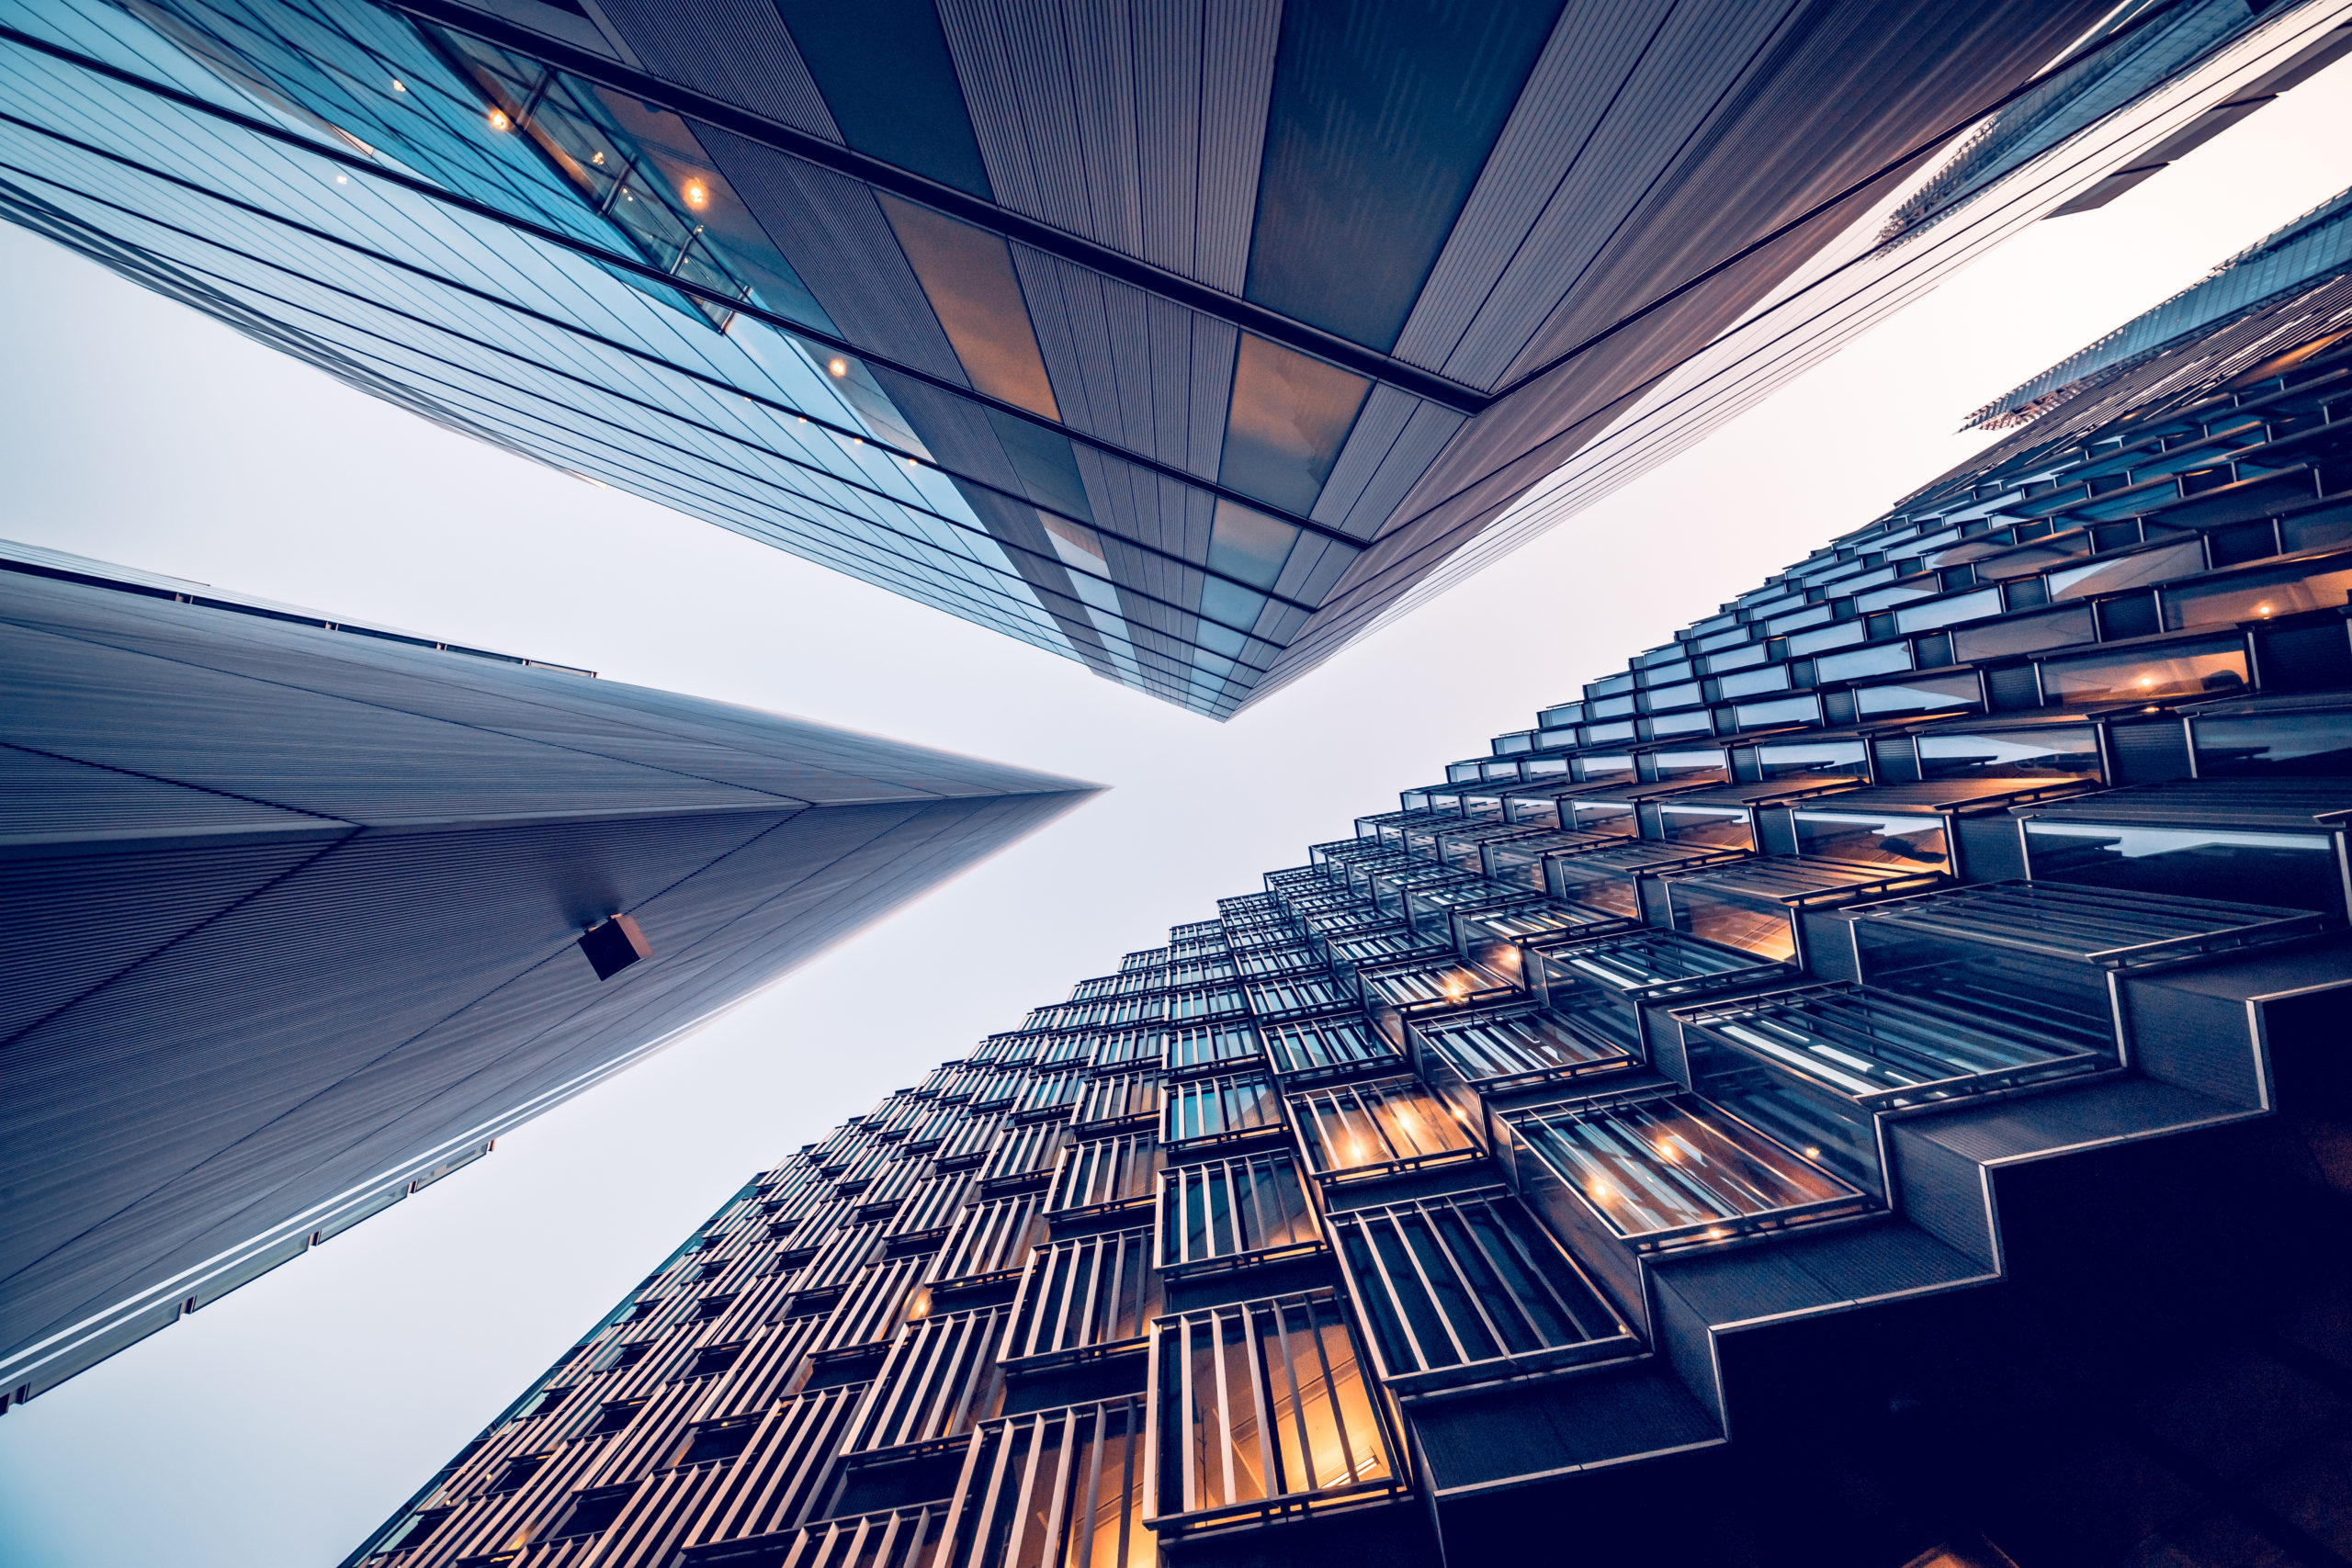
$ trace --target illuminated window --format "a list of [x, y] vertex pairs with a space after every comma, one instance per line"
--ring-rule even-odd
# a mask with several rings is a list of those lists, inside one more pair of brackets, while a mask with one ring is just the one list
[[1476, 1157], [1483, 1151], [1448, 1106], [1409, 1076], [1306, 1091], [1290, 1097], [1292, 1115], [1311, 1171], [1319, 1178], [1372, 1175]]
[[1694, 1096], [1659, 1096], [1535, 1109], [1509, 1118], [1515, 1135], [1620, 1236], [1649, 1245], [1721, 1239], [1747, 1230], [1832, 1211], [1860, 1210], [1860, 1193], [1710, 1103]]
[[1334, 1294], [1322, 1291], [1200, 1310], [1161, 1319], [1155, 1327], [1151, 1404], [1159, 1427], [1153, 1512], [1158, 1520], [1208, 1524], [1247, 1514], [1278, 1512], [1399, 1488], [1390, 1437], [1359, 1358], [1355, 1338]]
[[2048, 661], [2041, 667], [2043, 700], [2052, 704], [2083, 705], [2201, 694], [2229, 694], [2242, 692], [2250, 684], [2244, 644], [2233, 638], [2200, 642], [2167, 649]]
[[[982, 1426], [949, 1512], [954, 1520], [954, 1545], [938, 1568], [1148, 1568], [1159, 1561], [1154, 1536], [1144, 1527], [1148, 1406], [1143, 1399], [1132, 1397], [1004, 1417]], [[863, 1558], [817, 1559], [811, 1562], [854, 1562], [865, 1568]]]

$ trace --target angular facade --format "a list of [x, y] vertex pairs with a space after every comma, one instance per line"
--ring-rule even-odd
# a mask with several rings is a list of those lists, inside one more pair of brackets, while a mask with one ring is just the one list
[[1969, 1567], [2337, 1562], [2352, 1551], [2352, 1285], [2344, 1007], [2352, 1001], [2352, 333], [2318, 265], [2139, 364], [2097, 423], [2036, 425], [1699, 622], [1283, 870], [753, 1178], [349, 1559], [347, 1568], [719, 1568], [1556, 1562]]
[[9, 0], [0, 14], [0, 213], [377, 395], [568, 471], [623, 488], [1083, 662], [1103, 676], [1219, 718], [1673, 451], [1989, 245], [2240, 116], [2352, 45], [2348, 0], [2064, 3], [1694, 5], [1241, 4], [728, 6], [633, 0]]
[[0, 874], [13, 927], [0, 969], [0, 1408], [37, 1394], [482, 1155], [499, 1134], [603, 1080], [1085, 798], [1091, 786], [308, 613], [51, 552], [0, 546], [0, 663], [9, 673], [0, 731]]

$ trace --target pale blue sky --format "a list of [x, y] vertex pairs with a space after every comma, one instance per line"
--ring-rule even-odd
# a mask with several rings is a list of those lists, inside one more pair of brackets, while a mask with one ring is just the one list
[[71, 1568], [320, 1568], [339, 1559], [743, 1179], [833, 1122], [1189, 919], [1419, 783], [1844, 529], [1984, 444], [1951, 432], [1963, 413], [2200, 276], [2211, 264], [2352, 182], [2352, 62], [2340, 64], [2105, 210], [2039, 227], [1681, 458], [1223, 728], [1095, 679], [1075, 666], [710, 527], [458, 438], [357, 394], [15, 229], [0, 228], [1, 471], [0, 535], [598, 670], [607, 676], [752, 705], [1114, 784], [1112, 794], [825, 958], [708, 1031], [502, 1143], [493, 1156], [0, 1421], [0, 1565]]

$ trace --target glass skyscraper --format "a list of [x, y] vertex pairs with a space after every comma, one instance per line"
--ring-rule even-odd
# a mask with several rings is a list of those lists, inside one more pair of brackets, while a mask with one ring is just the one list
[[347, 1561], [353, 1568], [1055, 1568], [1150, 1563], [2237, 1564], [2343, 1561], [2352, 1416], [2344, 1004], [2352, 1000], [2352, 272], [2333, 202], [1990, 410], [2000, 443], [1346, 830], [751, 1179]]
[[1563, 5], [1178, 4], [1170, 7], [673, 5], [662, 0], [9, 0], [0, 7], [0, 213], [369, 392], [597, 483], [618, 486], [1051, 650], [1192, 711], [1226, 717], [1476, 565], [1657, 462], [2026, 222], [2101, 201], [2352, 45], [2344, 1], [2106, 3]]

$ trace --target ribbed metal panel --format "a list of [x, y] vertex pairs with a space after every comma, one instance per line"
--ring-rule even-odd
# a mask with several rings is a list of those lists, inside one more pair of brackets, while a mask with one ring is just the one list
[[751, 108], [806, 132], [837, 142], [842, 138], [798, 51], [773, 7], [742, 0], [619, 0], [598, 7], [649, 68], [711, 96]]

